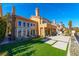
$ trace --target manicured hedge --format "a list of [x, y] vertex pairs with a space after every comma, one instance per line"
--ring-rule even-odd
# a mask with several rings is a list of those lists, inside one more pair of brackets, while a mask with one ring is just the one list
[[0, 19], [0, 43], [2, 41], [5, 36], [6, 30], [6, 22], [5, 21]]

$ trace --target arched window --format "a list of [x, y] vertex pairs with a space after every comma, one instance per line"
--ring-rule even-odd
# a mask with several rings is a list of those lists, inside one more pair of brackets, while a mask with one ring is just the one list
[[29, 27], [29, 23], [27, 23], [27, 27]]
[[21, 21], [18, 21], [18, 26], [21, 26]]
[[24, 28], [26, 25], [26, 23], [24, 21], [23, 24]]

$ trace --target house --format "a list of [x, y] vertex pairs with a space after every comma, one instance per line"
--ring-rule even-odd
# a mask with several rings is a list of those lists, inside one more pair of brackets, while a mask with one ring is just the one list
[[[10, 26], [11, 30], [7, 32], [9, 32], [11, 33], [11, 35], [12, 39], [19, 38], [19, 39], [22, 38], [35, 37], [37, 36], [44, 37], [52, 35], [55, 31], [56, 33], [56, 26], [52, 25], [50, 21], [49, 20], [45, 18], [40, 16], [39, 14], [39, 10], [37, 7], [35, 11], [36, 11], [36, 15], [35, 16], [31, 16], [29, 19], [22, 16], [16, 15], [16, 11], [14, 5], [12, 8], [12, 14], [10, 14], [9, 23], [8, 23]], [[2, 15], [2, 8], [0, 5], [0, 15]], [[6, 34], [8, 35], [10, 33]], [[7, 30], [8, 30], [8, 29], [7, 28]]]
[[[13, 28], [14, 30], [13, 32], [16, 32], [14, 33], [16, 38], [22, 39], [21, 38], [35, 37], [38, 36], [38, 30], [37, 30], [37, 22], [34, 21], [21, 16], [16, 15], [15, 7], [12, 8], [12, 15], [11, 15], [12, 22], [13, 24], [11, 25], [16, 28]], [[14, 17], [13, 17], [14, 16]], [[14, 23], [13, 22], [14, 22]], [[14, 26], [15, 25], [15, 26]]]
[[16, 16], [16, 21], [15, 22], [16, 26], [15, 24], [16, 30], [15, 31], [16, 37], [22, 38], [33, 37], [37, 36], [37, 22], [30, 20], [21, 16]]
[[42, 37], [43, 37], [47, 36], [52, 35], [54, 29], [55, 31], [56, 27], [52, 25], [50, 21], [48, 19], [44, 18], [39, 15], [39, 9], [37, 7], [35, 11], [36, 13], [36, 15], [35, 16], [31, 16], [30, 20], [36, 21], [38, 24], [38, 35]]

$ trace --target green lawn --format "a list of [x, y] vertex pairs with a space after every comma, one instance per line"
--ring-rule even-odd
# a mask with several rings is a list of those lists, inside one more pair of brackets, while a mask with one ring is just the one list
[[10, 44], [4, 45], [0, 47], [1, 48], [0, 51], [0, 56], [3, 52], [5, 55], [11, 55], [24, 56], [65, 56], [67, 51], [65, 51], [52, 47], [52, 46], [41, 41], [42, 38], [35, 38], [37, 39], [33, 39], [29, 41], [24, 41]]

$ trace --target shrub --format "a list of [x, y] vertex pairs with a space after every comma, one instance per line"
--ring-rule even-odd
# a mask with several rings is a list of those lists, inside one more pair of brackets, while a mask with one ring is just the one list
[[70, 36], [71, 34], [71, 30], [66, 30], [64, 34], [67, 36]]

